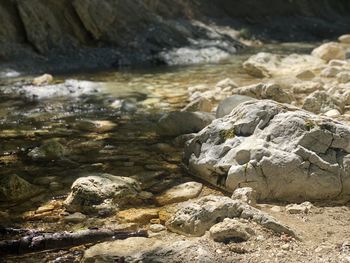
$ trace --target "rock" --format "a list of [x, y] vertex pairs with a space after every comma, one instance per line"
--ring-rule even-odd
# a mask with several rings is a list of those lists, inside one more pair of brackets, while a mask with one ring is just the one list
[[245, 62], [243, 63], [243, 67], [247, 73], [254, 77], [261, 78], [269, 77], [274, 76], [294, 76], [299, 74], [301, 70], [306, 68], [311, 71], [318, 68], [323, 65], [324, 65], [324, 61], [320, 59], [313, 56], [307, 55], [303, 55], [293, 54], [286, 56], [273, 54], [269, 53], [261, 52], [251, 57]]
[[242, 188], [238, 188], [234, 191], [232, 196], [231, 197], [232, 199], [236, 199], [253, 206], [256, 204], [257, 194], [254, 189], [253, 189], [250, 187], [244, 187]]
[[163, 206], [169, 204], [182, 202], [196, 197], [201, 193], [203, 186], [201, 183], [193, 182], [186, 182], [188, 183], [181, 184], [174, 187], [168, 190], [161, 195], [155, 198], [156, 202], [160, 205]]
[[292, 106], [266, 100], [264, 101], [252, 101], [241, 104], [230, 114], [215, 121], [196, 135], [185, 148], [184, 160], [192, 174], [214, 185], [229, 191], [233, 191], [240, 187], [251, 187], [256, 191], [259, 200], [274, 200], [294, 202], [320, 200], [330, 200], [335, 199], [343, 201], [349, 200], [350, 186], [350, 170], [345, 169], [348, 164], [350, 156], [350, 126], [304, 111]]
[[225, 218], [223, 222], [216, 224], [210, 228], [209, 232], [212, 239], [218, 242], [226, 242], [232, 240], [238, 242], [246, 241], [250, 239], [251, 236], [254, 232], [254, 230], [250, 228], [247, 224], [241, 222], [236, 219]]
[[345, 105], [339, 100], [325, 91], [315, 91], [304, 99], [304, 102], [302, 107], [303, 109], [317, 114], [324, 113], [325, 113], [331, 110], [336, 110], [340, 112], [343, 112], [344, 108]]
[[151, 224], [149, 228], [149, 230], [155, 233], [162, 232], [160, 231], [165, 231], [166, 229], [166, 227], [160, 224]]
[[116, 176], [108, 174], [92, 174], [92, 175], [80, 178], [75, 181], [71, 187], [71, 191], [64, 203], [68, 211], [73, 212], [77, 212], [92, 213], [101, 211], [106, 209], [112, 211], [126, 204], [134, 202], [138, 200], [138, 194], [141, 190], [139, 184], [136, 180], [129, 178]]
[[214, 225], [222, 221], [226, 218], [236, 218], [240, 217], [246, 219], [250, 219], [259, 224], [278, 233], [287, 233], [293, 236], [295, 236], [294, 232], [287, 227], [278, 222], [274, 218], [259, 210], [254, 208], [243, 202], [226, 197], [210, 195], [201, 198], [195, 201], [189, 201], [180, 205], [179, 204], [179, 209], [166, 223], [168, 230], [180, 234], [190, 236], [201, 236]]
[[49, 74], [46, 74], [42, 75], [33, 79], [32, 84], [36, 86], [39, 86], [51, 84], [53, 81], [53, 76]]
[[238, 94], [247, 96], [258, 99], [271, 99], [279, 102], [286, 103], [291, 103], [293, 99], [291, 95], [283, 89], [280, 85], [273, 83], [266, 83], [268, 84], [261, 83], [257, 83], [259, 84], [255, 84], [248, 86], [239, 88], [235, 90], [235, 93]]
[[219, 103], [216, 113], [216, 118], [220, 118], [223, 117], [232, 112], [232, 110], [238, 106], [241, 103], [248, 101], [255, 100], [254, 98], [242, 95], [234, 95], [230, 97], [229, 97]]
[[222, 90], [224, 92], [233, 92], [236, 88], [237, 90], [238, 86], [232, 79], [228, 78], [222, 80], [216, 84], [215, 88]]
[[71, 214], [63, 218], [63, 221], [67, 223], [80, 223], [86, 220], [87, 216], [81, 213], [77, 212], [72, 214]]
[[319, 90], [323, 90], [323, 86], [321, 83], [309, 81], [304, 81], [300, 83], [295, 83], [291, 86], [291, 90], [292, 88], [294, 94], [309, 94], [315, 91]]
[[170, 241], [165, 242], [155, 238], [145, 238], [138, 237], [134, 238], [129, 238], [125, 240], [117, 240], [117, 241], [101, 243], [93, 246], [86, 250], [82, 261], [83, 263], [114, 262], [118, 259], [122, 258], [126, 262], [164, 263], [173, 262], [188, 262], [188, 261], [196, 263], [208, 263], [215, 262], [215, 258], [210, 251], [211, 247], [202, 242], [187, 240], [179, 240], [174, 238]]
[[296, 76], [296, 78], [300, 79], [301, 80], [310, 80], [314, 78], [315, 76], [315, 74], [310, 70], [304, 70], [299, 72], [298, 72]]
[[283, 211], [282, 210], [280, 206], [273, 206], [273, 208], [272, 206], [270, 210], [273, 212], [279, 213]]
[[131, 209], [120, 211], [117, 215], [120, 220], [124, 222], [131, 222], [143, 224], [147, 224], [149, 223], [151, 219], [155, 219], [159, 217], [159, 209], [157, 208], [142, 208], [138, 209], [132, 208]]
[[190, 133], [192, 134], [187, 134], [181, 135], [175, 138], [173, 141], [174, 146], [181, 148], [183, 148], [185, 144], [193, 138], [195, 137], [195, 133]]
[[345, 52], [342, 46], [338, 43], [333, 42], [329, 42], [329, 43], [322, 44], [322, 45], [316, 48], [312, 51], [312, 55], [316, 57], [320, 58], [328, 62], [333, 59], [345, 60], [346, 56]]
[[310, 202], [304, 202], [300, 204], [291, 204], [286, 206], [286, 211], [291, 214], [305, 214], [309, 213], [313, 206]]
[[158, 134], [165, 136], [177, 136], [185, 134], [194, 133], [200, 131], [214, 120], [214, 116], [210, 113], [198, 112], [172, 112], [166, 114], [158, 121], [157, 130]]
[[334, 109], [332, 110], [330, 110], [324, 113], [324, 116], [331, 117], [329, 118], [339, 117], [341, 114], [338, 110]]
[[28, 153], [28, 156], [34, 160], [55, 160], [60, 159], [67, 155], [68, 151], [57, 139], [49, 139], [51, 140], [44, 141], [41, 146], [35, 148]]
[[249, 74], [254, 77], [261, 78], [268, 77], [272, 76], [268, 68], [275, 67], [275, 66], [277, 62], [277, 57], [269, 53], [265, 53], [261, 52], [251, 57], [245, 62], [243, 63], [243, 67], [247, 72]]
[[329, 66], [331, 67], [327, 67], [321, 71], [320, 76], [327, 78], [333, 78], [342, 71], [342, 68], [338, 66]]
[[204, 97], [200, 97], [191, 102], [184, 108], [183, 107], [182, 111], [197, 112], [195, 111], [206, 112], [211, 112], [212, 108], [213, 110], [213, 105], [210, 100]]
[[336, 76], [337, 79], [339, 83], [346, 83], [350, 82], [350, 71], [345, 71], [338, 73]]
[[328, 65], [332, 67], [332, 66], [337, 67], [342, 67], [347, 65], [347, 62], [343, 60], [339, 60], [335, 59], [330, 61], [329, 61]]
[[76, 98], [85, 95], [93, 94], [99, 92], [103, 86], [102, 83], [91, 82], [89, 81], [67, 80], [64, 83], [51, 85], [34, 86], [32, 85], [20, 85], [20, 87], [11, 87], [6, 90], [6, 93], [17, 95], [25, 98], [28, 100], [36, 100], [49, 99], [61, 97], [67, 97]]
[[38, 195], [44, 191], [45, 190], [41, 188], [31, 184], [22, 178], [14, 174], [13, 175], [9, 175], [1, 176], [0, 181], [0, 202], [16, 202], [28, 199], [34, 196]]
[[341, 36], [338, 38], [338, 41], [341, 43], [350, 44], [350, 34], [346, 34]]
[[76, 129], [83, 130], [81, 131], [97, 132], [101, 133], [110, 131], [114, 129], [117, 125], [114, 123], [110, 121], [106, 120], [83, 120], [79, 121], [74, 125]]

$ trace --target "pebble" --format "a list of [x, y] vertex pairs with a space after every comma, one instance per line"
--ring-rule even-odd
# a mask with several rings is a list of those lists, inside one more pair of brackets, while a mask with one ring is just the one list
[[290, 244], [285, 244], [281, 246], [282, 249], [286, 251], [290, 250]]
[[82, 222], [86, 219], [86, 215], [82, 214], [83, 213], [76, 212], [76, 213], [69, 215], [63, 218], [63, 221], [69, 223], [78, 223]]
[[160, 224], [151, 224], [149, 228], [149, 230], [156, 233], [166, 230], [166, 227]]

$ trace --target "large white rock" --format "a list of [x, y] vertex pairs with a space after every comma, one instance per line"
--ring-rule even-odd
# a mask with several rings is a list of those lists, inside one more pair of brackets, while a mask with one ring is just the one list
[[240, 104], [231, 114], [216, 120], [193, 138], [185, 149], [185, 160], [193, 174], [215, 185], [233, 192], [236, 188], [248, 186], [257, 191], [258, 199], [281, 200], [285, 201], [326, 200], [339, 199], [343, 201], [349, 200], [350, 188], [350, 172], [348, 168], [350, 164], [350, 127], [346, 125], [299, 109], [288, 105], [266, 100]]
[[312, 51], [312, 55], [316, 57], [320, 58], [328, 62], [333, 59], [337, 59], [344, 60], [346, 57], [346, 53], [344, 49], [341, 44], [334, 42], [330, 42], [328, 43], [322, 44], [322, 45], [316, 48]]

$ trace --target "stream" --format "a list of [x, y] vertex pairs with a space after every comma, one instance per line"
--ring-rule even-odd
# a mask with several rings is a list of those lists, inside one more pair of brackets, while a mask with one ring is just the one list
[[[156, 130], [157, 121], [163, 113], [178, 110], [186, 106], [188, 97], [188, 87], [200, 84], [214, 85], [219, 81], [229, 77], [240, 86], [255, 83], [256, 79], [252, 78], [243, 71], [241, 64], [251, 55], [259, 51], [271, 51], [282, 54], [299, 53], [308, 53], [316, 44], [300, 43], [266, 45], [259, 50], [251, 48], [219, 64], [210, 64], [181, 67], [165, 67], [146, 69], [128, 69], [98, 72], [82, 72], [54, 76], [54, 82], [58, 84], [70, 79], [76, 81], [87, 81], [100, 84], [96, 93], [73, 97], [69, 95], [39, 98], [29, 98], [15, 92], [14, 89], [31, 80], [33, 76], [20, 75], [14, 78], [4, 78], [0, 80], [0, 172], [2, 177], [15, 174], [33, 185], [33, 191], [38, 192], [35, 196], [18, 201], [0, 202], [0, 225], [56, 232], [65, 230], [74, 231], [91, 227], [100, 227], [118, 223], [115, 218], [102, 215], [88, 218], [83, 222], [76, 224], [67, 224], [62, 218], [67, 214], [61, 204], [69, 192], [72, 184], [77, 178], [95, 173], [105, 173], [121, 176], [131, 177], [142, 182], [142, 190], [157, 195], [177, 183], [191, 180], [181, 165], [182, 149], [172, 145], [172, 138], [164, 138], [157, 135]], [[6, 262], [17, 262], [21, 259], [27, 262], [73, 262], [79, 259], [83, 250], [79, 249], [49, 253], [41, 253], [6, 259]], [[49, 145], [49, 150], [43, 155], [40, 150], [41, 145]], [[145, 205], [153, 208], [152, 201]], [[206, 191], [218, 191], [209, 187]]]

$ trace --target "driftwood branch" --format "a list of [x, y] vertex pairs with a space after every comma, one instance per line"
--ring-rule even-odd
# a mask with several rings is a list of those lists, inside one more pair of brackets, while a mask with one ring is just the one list
[[73, 247], [85, 244], [94, 243], [115, 239], [126, 239], [130, 237], [148, 237], [147, 231], [116, 231], [105, 229], [98, 229], [94, 230], [86, 230], [73, 233], [68, 232], [54, 233], [36, 233], [25, 236], [17, 240], [10, 240], [0, 241], [0, 256], [9, 255], [18, 255], [49, 250], [53, 250]]

